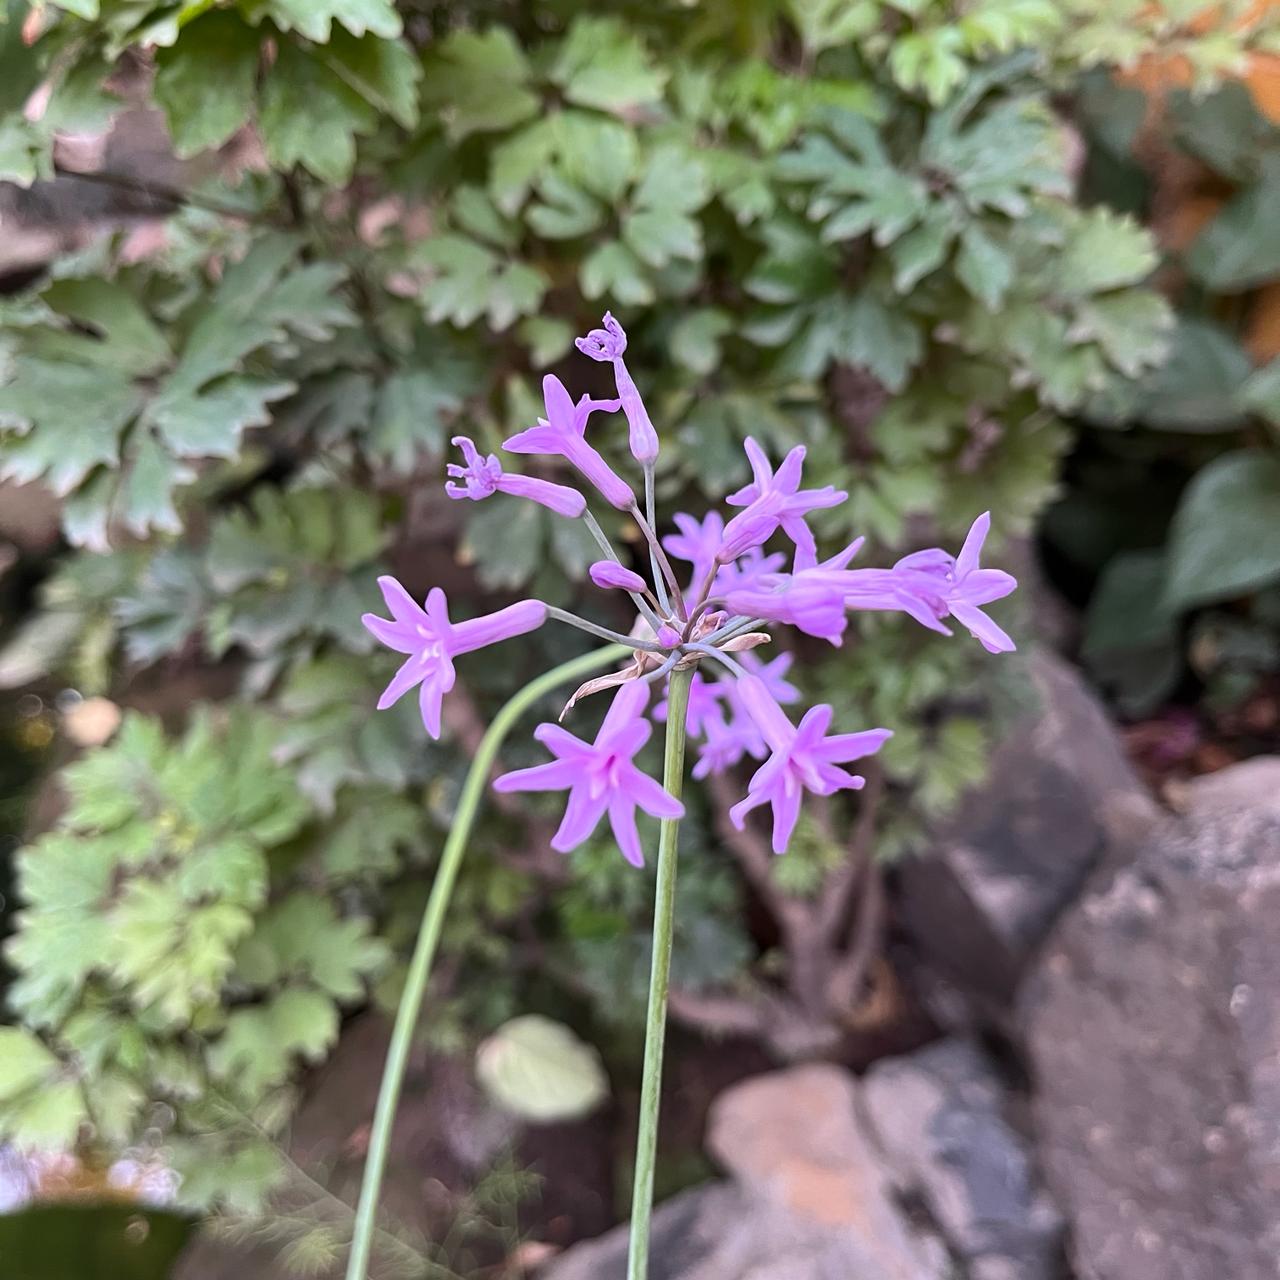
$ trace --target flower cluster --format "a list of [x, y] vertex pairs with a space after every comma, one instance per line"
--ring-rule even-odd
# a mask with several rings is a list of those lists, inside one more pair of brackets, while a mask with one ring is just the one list
[[[555, 759], [496, 779], [497, 790], [567, 790], [569, 799], [553, 847], [566, 852], [586, 840], [606, 814], [626, 860], [643, 864], [635, 809], [663, 819], [682, 816], [682, 804], [636, 767], [633, 759], [652, 733], [645, 715], [651, 686], [692, 667], [686, 726], [701, 742], [694, 777], [729, 769], [748, 758], [759, 763], [729, 817], [741, 828], [753, 808], [770, 806], [774, 851], [786, 850], [805, 791], [822, 796], [863, 786], [863, 778], [841, 767], [877, 752], [891, 734], [886, 728], [831, 734], [832, 707], [814, 705], [795, 724], [783, 708], [801, 697], [787, 679], [789, 653], [765, 663], [750, 651], [772, 639], [762, 628], [777, 622], [840, 645], [852, 610], [896, 610], [948, 636], [952, 618], [994, 654], [1015, 648], [1009, 636], [981, 609], [1016, 588], [1011, 575], [979, 565], [990, 514], [976, 518], [957, 557], [937, 548], [910, 554], [888, 569], [851, 568], [863, 539], [822, 561], [806, 517], [847, 499], [831, 486], [802, 489], [804, 446], [793, 447], [775, 471], [757, 440], [744, 441], [753, 481], [726, 498], [735, 514], [674, 515], [675, 532], [660, 538], [653, 515], [653, 474], [659, 439], [624, 360], [626, 333], [608, 313], [601, 328], [576, 341], [582, 354], [613, 366], [617, 398], [574, 400], [556, 376], [543, 379], [545, 417], [503, 443], [505, 452], [560, 457], [607, 502], [632, 517], [649, 548], [652, 582], [624, 564], [593, 518], [582, 490], [504, 469], [496, 454], [482, 455], [468, 437], [454, 437], [464, 462], [449, 466], [448, 496], [479, 501], [499, 492], [538, 502], [561, 516], [584, 519], [605, 556], [589, 568], [595, 586], [629, 593], [639, 616], [629, 637], [540, 601], [525, 600], [483, 617], [451, 623], [443, 591], [432, 589], [421, 608], [392, 577], [378, 580], [392, 618], [366, 614], [363, 622], [379, 641], [407, 657], [378, 702], [381, 710], [417, 686], [424, 725], [434, 738], [441, 733], [441, 701], [455, 681], [453, 657], [531, 631], [552, 618], [633, 647], [633, 659], [623, 670], [584, 684], [567, 704], [604, 689], [617, 689], [595, 741], [585, 742], [557, 724], [542, 724], [534, 734]], [[644, 472], [645, 505], [586, 437], [592, 414], [623, 411], [632, 454]], [[778, 534], [792, 545], [790, 570], [785, 553], [765, 547]], [[691, 565], [688, 580], [680, 582], [671, 559]], [[654, 708], [654, 719], [666, 718], [665, 699]]]

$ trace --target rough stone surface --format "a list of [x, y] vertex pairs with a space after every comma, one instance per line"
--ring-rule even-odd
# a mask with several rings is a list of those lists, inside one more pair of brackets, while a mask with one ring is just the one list
[[[650, 1280], [903, 1280], [940, 1280], [948, 1274], [945, 1251], [934, 1237], [917, 1234], [893, 1198], [893, 1187], [879, 1154], [859, 1127], [854, 1077], [832, 1066], [811, 1065], [763, 1075], [728, 1090], [712, 1107], [708, 1146], [732, 1179], [697, 1188], [659, 1207], [654, 1219]], [[544, 1273], [545, 1280], [624, 1280], [628, 1231], [622, 1226], [599, 1240], [574, 1248]]]
[[1244, 808], [1280, 817], [1280, 754], [1253, 758], [1214, 773], [1195, 778], [1171, 788], [1170, 799], [1180, 811], [1206, 817], [1216, 813], [1227, 815]]
[[[987, 782], [968, 797], [930, 855], [905, 862], [899, 878], [901, 911], [906, 927], [940, 981], [996, 1010], [1008, 1005], [1027, 966], [1061, 911], [1075, 898], [1112, 837], [1156, 820], [1157, 810], [1129, 764], [1105, 712], [1071, 667], [1044, 650], [1028, 659], [1040, 706], [997, 748]], [[946, 1025], [965, 1021], [945, 1007], [934, 1011]]]
[[1251, 808], [1209, 805], [1161, 825], [1126, 864], [1100, 874], [1063, 922], [1019, 998], [1026, 1044], [1037, 1081], [1034, 1108], [1042, 1165], [1071, 1226], [1074, 1259], [1084, 1280], [1275, 1280], [1280, 1249], [1280, 818], [1264, 804]]
[[972, 1040], [955, 1037], [904, 1057], [884, 1060], [873, 1067], [861, 1083], [860, 1098], [865, 1126], [885, 1153], [900, 1189], [922, 1202], [968, 1277], [1044, 1280], [1057, 1275], [1062, 1219], [1040, 1184], [1025, 1140], [1005, 1119], [1006, 1089], [983, 1050]]

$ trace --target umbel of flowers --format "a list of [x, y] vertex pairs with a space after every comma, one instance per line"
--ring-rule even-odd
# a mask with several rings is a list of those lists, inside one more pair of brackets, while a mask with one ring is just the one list
[[[627, 591], [637, 609], [637, 626], [627, 637], [538, 600], [525, 600], [482, 618], [451, 622], [444, 593], [435, 587], [421, 606], [390, 576], [378, 580], [392, 618], [366, 614], [363, 622], [379, 641], [406, 656], [377, 705], [383, 709], [417, 686], [424, 725], [433, 738], [440, 736], [442, 700], [455, 683], [454, 657], [526, 633], [552, 618], [633, 647], [633, 660], [620, 673], [589, 682], [572, 699], [616, 686], [612, 706], [594, 742], [585, 742], [557, 724], [541, 724], [534, 734], [555, 759], [496, 779], [497, 790], [567, 790], [569, 800], [553, 846], [566, 853], [587, 839], [607, 814], [622, 855], [638, 866], [644, 861], [634, 815], [637, 808], [662, 819], [682, 816], [682, 807], [632, 763], [652, 731], [645, 717], [651, 686], [665, 683], [673, 671], [694, 669], [686, 721], [689, 734], [701, 741], [694, 777], [726, 770], [748, 757], [762, 762], [730, 817], [741, 828], [750, 810], [767, 805], [772, 810], [773, 850], [785, 852], [805, 791], [822, 796], [863, 786], [863, 779], [841, 767], [877, 751], [891, 733], [885, 728], [832, 734], [832, 707], [815, 705], [795, 724], [783, 708], [800, 695], [785, 679], [786, 655], [766, 665], [749, 652], [772, 638], [764, 628], [783, 624], [840, 645], [851, 609], [896, 610], [945, 635], [951, 617], [993, 653], [1013, 650], [1013, 641], [981, 608], [1011, 592], [1017, 583], [1007, 572], [980, 567], [980, 553], [991, 522], [988, 513], [977, 517], [956, 557], [939, 548], [910, 554], [888, 569], [850, 568], [863, 539], [821, 562], [806, 518], [811, 511], [840, 505], [848, 495], [829, 486], [802, 489], [803, 446], [794, 447], [775, 470], [755, 439], [744, 441], [754, 479], [727, 499], [733, 516], [674, 514], [676, 532], [659, 539], [652, 512], [653, 470], [659, 440], [625, 363], [626, 334], [609, 313], [601, 328], [576, 341], [580, 352], [614, 366], [617, 399], [573, 399], [557, 376], [543, 378], [545, 417], [503, 443], [506, 453], [559, 456], [605, 501], [632, 517], [650, 550], [651, 582], [625, 565], [600, 530], [580, 489], [505, 471], [497, 455], [482, 456], [467, 437], [454, 438], [464, 461], [449, 467], [448, 496], [479, 501], [501, 492], [539, 503], [566, 518], [586, 520], [605, 557], [591, 566], [590, 578], [601, 589]], [[646, 507], [587, 438], [592, 415], [622, 410], [628, 419], [631, 452], [644, 470]], [[789, 571], [783, 555], [762, 550], [779, 533], [793, 545]], [[673, 569], [673, 558], [692, 567], [681, 576]]]
[[[636, 608], [636, 623], [627, 636], [540, 600], [523, 600], [486, 616], [454, 621], [439, 587], [419, 605], [391, 576], [378, 579], [391, 618], [366, 613], [363, 623], [381, 643], [405, 656], [377, 705], [386, 708], [416, 688], [425, 730], [440, 736], [443, 700], [455, 684], [455, 657], [531, 632], [551, 619], [569, 624], [611, 643], [602, 653], [565, 665], [584, 674], [628, 653], [619, 670], [587, 680], [567, 702], [612, 689], [612, 703], [594, 740], [587, 742], [559, 724], [541, 723], [534, 733], [552, 759], [496, 778], [497, 791], [567, 791], [564, 815], [551, 844], [566, 854], [589, 838], [606, 815], [621, 854], [636, 867], [645, 862], [636, 810], [660, 819], [652, 962], [633, 1197], [628, 1280], [646, 1280], [666, 1001], [674, 922], [676, 833], [681, 816], [686, 738], [700, 742], [694, 778], [729, 769], [748, 758], [759, 763], [729, 817], [741, 830], [757, 807], [771, 809], [773, 852], [786, 852], [805, 793], [821, 796], [862, 788], [865, 779], [845, 767], [878, 751], [891, 734], [885, 727], [833, 733], [831, 706], [813, 705], [796, 722], [785, 709], [801, 696], [787, 680], [788, 653], [764, 662], [753, 651], [771, 642], [774, 626], [788, 626], [840, 646], [851, 610], [896, 610], [945, 635], [952, 618], [992, 653], [1013, 650], [1013, 641], [981, 608], [1015, 589], [1011, 575], [979, 564], [991, 517], [977, 516], [957, 556], [938, 548], [910, 554], [889, 568], [851, 567], [863, 539], [821, 561], [807, 516], [847, 500], [831, 486], [802, 488], [803, 446], [794, 447], [775, 469], [755, 439], [744, 441], [753, 480], [727, 498], [733, 513], [673, 514], [674, 531], [661, 537], [653, 506], [658, 437], [625, 362], [627, 338], [620, 324], [606, 313], [602, 327], [577, 340], [580, 352], [614, 369], [616, 399], [573, 398], [558, 377], [543, 378], [545, 417], [503, 443], [505, 452], [562, 459], [595, 494], [633, 520], [648, 551], [649, 579], [624, 563], [594, 518], [582, 488], [512, 472], [465, 437], [454, 438], [463, 460], [448, 467], [447, 494], [454, 499], [481, 501], [500, 493], [541, 504], [564, 518], [583, 520], [602, 551], [589, 576], [601, 590], [626, 592]], [[348, 1269], [348, 1280], [365, 1280], [379, 1187], [398, 1093], [441, 924], [478, 799], [500, 738], [526, 698], [569, 677], [559, 669], [537, 679], [500, 714], [476, 755], [436, 877], [401, 1001], [378, 1100]], [[627, 417], [630, 450], [643, 476], [643, 501], [587, 437], [593, 414], [621, 412]], [[663, 783], [641, 771], [634, 759], [653, 733], [647, 710], [658, 686], [653, 718], [667, 721]], [[765, 549], [773, 541], [789, 544], [789, 552]]]

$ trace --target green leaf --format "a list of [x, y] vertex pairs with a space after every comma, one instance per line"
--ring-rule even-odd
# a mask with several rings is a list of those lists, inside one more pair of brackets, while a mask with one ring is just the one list
[[29, 1032], [17, 1027], [0, 1027], [0, 1101], [17, 1097], [43, 1083], [59, 1069], [59, 1062], [50, 1051]]
[[597, 246], [582, 262], [579, 268], [579, 281], [584, 296], [593, 300], [609, 295], [622, 305], [647, 306], [653, 301], [654, 295], [652, 287], [643, 272], [640, 262], [630, 248], [618, 241], [609, 241]]
[[[1247, 355], [1234, 338], [1210, 322], [1181, 318], [1173, 331], [1164, 363], [1125, 390], [1118, 406], [1121, 419], [1135, 419], [1162, 430], [1209, 434], [1235, 430], [1245, 418], [1239, 400], [1240, 390], [1250, 375], [1251, 365]], [[1113, 410], [1104, 413], [1104, 420], [1117, 417]]]
[[1176, 620], [1162, 599], [1167, 569], [1164, 551], [1144, 551], [1121, 554], [1107, 564], [1091, 599], [1085, 621], [1085, 634], [1081, 656], [1091, 674], [1113, 693], [1121, 707], [1130, 715], [1149, 714], [1171, 693], [1183, 671]]
[[255, 0], [256, 16], [268, 16], [283, 30], [293, 30], [310, 40], [323, 44], [331, 40], [331, 26], [335, 21], [355, 36], [363, 36], [366, 32], [389, 39], [399, 36], [403, 26], [392, 0]]
[[1055, 275], [1059, 288], [1068, 293], [1077, 295], [1094, 293], [1143, 281], [1154, 269], [1159, 259], [1151, 234], [1131, 217], [1114, 214], [1103, 208], [1093, 209], [1081, 219], [1057, 261]]
[[1227, 600], [1275, 582], [1280, 576], [1280, 458], [1258, 450], [1243, 450], [1223, 455], [1197, 472], [1183, 495], [1171, 525], [1166, 599], [1170, 607], [1181, 609], [1218, 600]]
[[428, 318], [433, 322], [447, 320], [460, 327], [468, 326], [483, 315], [494, 330], [503, 331], [522, 316], [536, 311], [549, 284], [541, 270], [523, 263], [508, 260], [476, 241], [463, 236], [447, 233], [432, 237], [417, 249], [417, 259], [433, 270], [433, 277], [422, 289], [421, 297]]
[[406, 129], [412, 129], [418, 122], [418, 85], [423, 70], [408, 46], [400, 40], [379, 38], [375, 35], [356, 36], [339, 29], [321, 52], [322, 59], [344, 82], [374, 108]]
[[322, 1061], [337, 1038], [339, 1012], [331, 999], [318, 992], [289, 986], [266, 1004], [234, 1010], [228, 1019], [226, 1029], [209, 1054], [210, 1068], [216, 1077], [228, 1082], [240, 1095], [257, 1100], [270, 1087], [285, 1082], [298, 1058], [312, 1063]]
[[529, 70], [525, 55], [508, 29], [496, 26], [483, 33], [455, 31], [429, 48], [424, 58], [423, 105], [440, 111], [448, 136], [456, 142], [474, 133], [506, 130], [536, 115], [540, 103], [537, 95], [528, 87]]
[[948, 215], [935, 213], [925, 217], [924, 221], [895, 242], [889, 252], [894, 270], [894, 287], [900, 293], [907, 293], [920, 281], [939, 267], [945, 260], [956, 233], [955, 222]]
[[726, 311], [712, 306], [688, 311], [670, 332], [669, 347], [674, 359], [692, 372], [705, 376], [715, 370], [721, 360], [721, 340], [734, 330], [734, 318]]
[[589, 16], [584, 14], [574, 18], [551, 71], [552, 80], [563, 88], [566, 98], [579, 105], [607, 110], [615, 110], [658, 101], [667, 75], [651, 65], [648, 53], [642, 41], [617, 19]]
[[221, 145], [248, 120], [253, 108], [261, 38], [233, 13], [219, 11], [203, 15], [186, 29], [182, 40], [169, 48], [157, 50], [154, 95], [164, 114], [177, 156], [184, 158]]
[[81, 1125], [88, 1120], [81, 1086], [74, 1079], [53, 1082], [30, 1094], [11, 1107], [0, 1109], [0, 1126], [19, 1146], [65, 1153], [74, 1147]]
[[549, 518], [543, 508], [531, 502], [496, 495], [487, 501], [475, 504], [468, 515], [461, 553], [465, 562], [475, 564], [481, 583], [490, 590], [514, 589], [527, 583], [543, 562]]
[[909, 370], [921, 357], [923, 346], [919, 329], [909, 316], [889, 307], [873, 293], [865, 291], [844, 309], [839, 334], [839, 357], [847, 362], [866, 367], [893, 392], [905, 386]]
[[580, 1040], [568, 1027], [533, 1013], [510, 1020], [483, 1042], [476, 1054], [477, 1079], [494, 1102], [517, 1115], [536, 1123], [554, 1123], [580, 1118], [595, 1110], [608, 1097], [608, 1082], [597, 1050]]
[[956, 262], [956, 274], [961, 284], [990, 311], [997, 311], [1014, 280], [1014, 261], [1012, 256], [1000, 246], [975, 223], [971, 223], [962, 232]]
[[1280, 359], [1273, 359], [1270, 363], [1250, 375], [1240, 390], [1239, 398], [1241, 406], [1275, 426], [1280, 426]]
[[373, 132], [378, 118], [375, 108], [319, 58], [289, 42], [281, 42], [277, 59], [263, 90], [259, 122], [268, 158], [275, 169], [286, 170], [300, 164], [322, 181], [341, 186], [351, 177], [355, 159], [355, 135]]
[[544, 177], [538, 186], [540, 200], [529, 208], [524, 215], [525, 221], [534, 232], [545, 239], [569, 239], [586, 235], [601, 225], [606, 215], [605, 208], [592, 196], [553, 172]]
[[1161, 364], [1169, 351], [1174, 315], [1171, 307], [1161, 295], [1150, 291], [1127, 290], [1089, 299], [1081, 303], [1068, 336], [1075, 341], [1092, 341], [1101, 346], [1111, 364], [1127, 378], [1136, 378], [1146, 371]]
[[1187, 268], [1195, 278], [1212, 290], [1219, 292], [1236, 292], [1267, 282], [1280, 272], [1280, 233], [1274, 213], [1280, 198], [1280, 156], [1265, 164], [1261, 179], [1236, 195], [1200, 233], [1187, 252], [1185, 260]]

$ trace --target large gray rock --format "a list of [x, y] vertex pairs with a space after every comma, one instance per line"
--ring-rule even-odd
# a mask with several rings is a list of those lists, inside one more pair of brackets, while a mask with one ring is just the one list
[[904, 1057], [883, 1060], [866, 1073], [860, 1093], [865, 1126], [885, 1153], [900, 1191], [922, 1202], [967, 1276], [977, 1280], [1050, 1280], [1058, 1274], [1062, 1220], [1040, 1183], [1025, 1139], [1006, 1120], [1007, 1090], [985, 1053], [973, 1040], [957, 1038], [943, 1041]]
[[[1029, 962], [1061, 911], [1075, 899], [1109, 842], [1155, 820], [1158, 811], [1129, 764], [1103, 708], [1071, 667], [1044, 650], [1027, 661], [1039, 704], [996, 750], [987, 782], [970, 795], [928, 855], [904, 863], [899, 880], [902, 918], [942, 989], [952, 987], [991, 1011], [1007, 1007]], [[947, 1007], [931, 1002], [944, 1023], [964, 1022]]]
[[[1069, 1220], [1079, 1274], [1094, 1280], [1275, 1280], [1280, 1249], [1280, 816], [1267, 807], [1193, 802], [1185, 819], [1168, 819], [1126, 863], [1098, 877], [1062, 924], [1020, 997], [1025, 1039], [1036, 1079], [1035, 1112], [1042, 1164]], [[1219, 799], [1233, 784], [1225, 776], [1212, 790]]]
[[[732, 1179], [694, 1189], [661, 1206], [654, 1217], [649, 1280], [942, 1280], [949, 1273], [945, 1250], [933, 1236], [918, 1233], [895, 1201], [892, 1183], [881, 1157], [859, 1127], [855, 1078], [833, 1066], [810, 1065], [760, 1076], [728, 1090], [713, 1106], [708, 1145]], [[627, 1229], [624, 1225], [597, 1241], [573, 1248], [544, 1273], [544, 1280], [622, 1280], [626, 1273]]]

